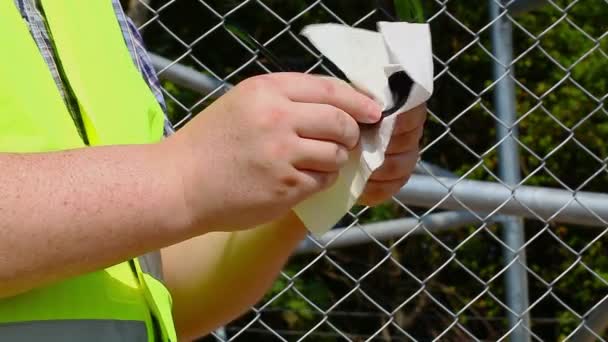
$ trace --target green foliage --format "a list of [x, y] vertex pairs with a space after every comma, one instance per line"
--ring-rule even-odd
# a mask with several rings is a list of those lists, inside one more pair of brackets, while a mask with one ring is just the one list
[[424, 23], [425, 21], [422, 4], [421, 4], [420, 0], [394, 0], [394, 4], [397, 16], [400, 20], [405, 21], [419, 23]]
[[[284, 273], [289, 276], [291, 280], [281, 277], [274, 283], [271, 289], [266, 296], [267, 300], [277, 297], [273, 302], [273, 307], [282, 309], [281, 315], [290, 329], [300, 329], [315, 321], [315, 314], [316, 310], [308, 304], [307, 299], [313, 302], [317, 305], [326, 306], [329, 302], [329, 295], [324, 281], [318, 278], [307, 279], [306, 282], [301, 278], [292, 278], [295, 274], [294, 267], [285, 271]], [[291, 290], [284, 291], [293, 288], [298, 289], [299, 292]]]

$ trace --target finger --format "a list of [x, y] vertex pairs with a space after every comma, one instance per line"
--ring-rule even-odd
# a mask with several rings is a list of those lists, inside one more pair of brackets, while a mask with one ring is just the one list
[[348, 160], [348, 152], [344, 146], [331, 142], [308, 139], [299, 139], [296, 150], [293, 157], [292, 164], [296, 169], [320, 172], [334, 172], [339, 170]]
[[421, 126], [415, 130], [410, 132], [403, 133], [399, 135], [393, 135], [385, 152], [387, 155], [407, 152], [415, 150], [419, 148], [419, 144], [421, 139], [423, 135], [423, 127]]
[[290, 99], [295, 102], [326, 104], [339, 108], [353, 117], [357, 122], [366, 123], [375, 123], [380, 119], [381, 113], [381, 107], [373, 100], [357, 91], [345, 82], [338, 79], [332, 79], [325, 77], [321, 77], [299, 73], [275, 73], [267, 76], [271, 80], [277, 84], [278, 88]]
[[294, 115], [296, 133], [303, 138], [331, 141], [343, 145], [348, 149], [352, 149], [357, 145], [359, 138], [359, 126], [355, 120], [349, 115], [339, 108], [324, 104], [313, 104], [304, 103], [300, 104], [296, 104], [291, 110]]
[[307, 170], [299, 170], [299, 177], [301, 181], [303, 191], [299, 192], [301, 193], [300, 200], [304, 199], [309, 196], [313, 194], [326, 189], [333, 185], [338, 177], [338, 172], [319, 172]]
[[351, 83], [346, 80], [342, 80], [342, 79], [331, 76], [319, 74], [311, 74], [322, 78], [328, 79], [333, 82], [338, 81], [343, 82], [349, 86], [349, 87], [353, 87], [353, 89], [371, 99], [373, 99], [374, 95], [369, 92], [365, 91], [364, 89], [356, 88]]
[[426, 119], [427, 115], [426, 104], [423, 104], [412, 109], [397, 116], [397, 117], [393, 131], [393, 135], [398, 135], [415, 130], [416, 128], [424, 126]]
[[389, 181], [372, 181], [368, 182], [364, 191], [360, 197], [358, 203], [363, 205], [372, 206], [380, 204], [390, 199], [399, 192], [399, 191], [408, 180], [408, 177], [398, 179]]
[[334, 184], [338, 176], [338, 172], [319, 172], [308, 170], [299, 170], [291, 166], [289, 171], [284, 172], [280, 179], [281, 184], [276, 192], [285, 199], [288, 203], [296, 203], [301, 201], [315, 193], [323, 190]]
[[399, 154], [387, 155], [384, 162], [381, 167], [374, 171], [370, 177], [370, 180], [381, 181], [389, 181], [399, 179], [410, 175], [414, 168], [418, 159], [418, 150]]

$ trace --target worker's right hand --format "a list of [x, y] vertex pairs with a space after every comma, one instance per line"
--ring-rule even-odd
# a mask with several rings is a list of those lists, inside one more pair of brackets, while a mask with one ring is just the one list
[[226, 231], [247, 229], [283, 216], [296, 204], [309, 196], [330, 186], [336, 179], [340, 168], [348, 160], [348, 151], [356, 147], [359, 141], [359, 127], [357, 123], [373, 123], [379, 120], [381, 107], [340, 80], [297, 73], [278, 73], [254, 77], [240, 83], [198, 115], [166, 141], [173, 157], [172, 161], [180, 178], [187, 215], [193, 224], [212, 231]]

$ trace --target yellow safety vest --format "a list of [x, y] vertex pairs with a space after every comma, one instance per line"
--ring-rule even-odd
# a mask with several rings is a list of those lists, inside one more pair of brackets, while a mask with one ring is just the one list
[[[171, 313], [171, 296], [162, 282], [159, 253], [152, 253], [143, 257], [126, 261], [105, 269], [75, 277], [16, 296], [0, 300], [0, 341], [177, 341]], [[90, 146], [153, 143], [162, 139], [164, 116], [162, 110], [134, 64], [123, 37], [110, 0], [41, 0], [56, 53], [64, 74], [64, 79], [75, 96]], [[0, 0], [0, 137], [0, 152], [44, 152], [86, 147], [45, 62], [13, 0]]]

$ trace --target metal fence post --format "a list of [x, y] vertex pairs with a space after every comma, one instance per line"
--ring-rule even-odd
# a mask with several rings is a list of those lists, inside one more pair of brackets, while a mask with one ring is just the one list
[[[489, 0], [490, 12], [491, 19], [496, 21], [492, 24], [491, 36], [493, 52], [497, 60], [493, 64], [494, 77], [497, 81], [494, 100], [496, 113], [501, 122], [497, 122], [497, 141], [505, 140], [498, 146], [499, 168], [499, 175], [504, 182], [509, 185], [516, 185], [520, 180], [519, 153], [517, 143], [513, 138], [517, 133], [515, 109], [515, 97], [512, 62], [513, 58], [512, 33], [512, 23], [506, 15], [499, 16], [505, 8], [495, 0]], [[506, 303], [515, 314], [508, 312], [510, 328], [517, 326], [511, 333], [511, 341], [530, 341], [529, 330], [530, 326], [530, 318], [529, 313], [523, 314], [529, 306], [527, 273], [525, 269], [526, 259], [525, 251], [522, 247], [525, 241], [523, 222], [520, 217], [508, 216], [501, 219], [503, 228], [503, 239], [508, 247], [503, 248], [504, 263], [508, 264], [516, 257], [519, 261], [512, 264], [505, 273], [505, 285]]]

